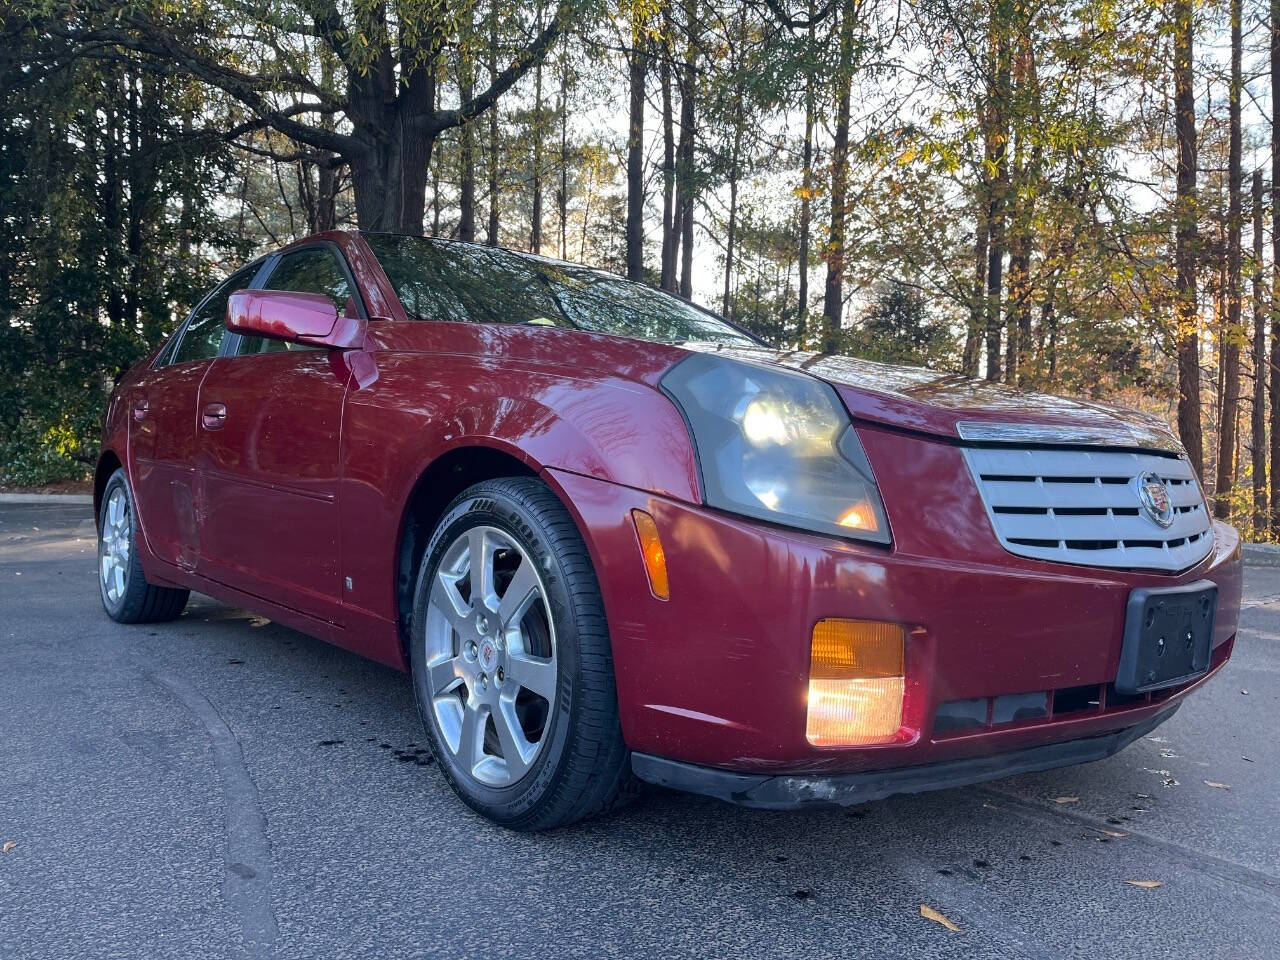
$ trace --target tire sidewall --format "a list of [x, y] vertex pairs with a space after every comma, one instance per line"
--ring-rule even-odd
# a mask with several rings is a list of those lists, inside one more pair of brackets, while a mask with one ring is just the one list
[[[503, 824], [530, 819], [554, 793], [567, 756], [573, 725], [579, 663], [578, 624], [563, 568], [539, 521], [519, 502], [501, 490], [484, 490], [482, 485], [464, 494], [446, 511], [426, 547], [416, 583], [410, 633], [410, 661], [416, 702], [440, 768], [459, 794], [474, 809]], [[543, 584], [546, 604], [554, 626], [558, 668], [556, 696], [541, 748], [531, 770], [515, 784], [498, 788], [483, 784], [455, 766], [437, 726], [427, 680], [425, 644], [425, 621], [431, 582], [447, 549], [464, 531], [477, 526], [494, 526], [513, 538], [536, 565]]]

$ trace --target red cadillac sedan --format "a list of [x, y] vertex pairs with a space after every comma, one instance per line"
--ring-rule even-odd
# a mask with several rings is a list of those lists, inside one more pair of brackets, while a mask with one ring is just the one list
[[132, 623], [177, 617], [195, 589], [408, 672], [438, 765], [465, 803], [511, 829], [549, 829], [609, 809], [643, 780], [765, 809], [841, 805], [1104, 758], [1156, 727], [1228, 660], [1236, 634], [1242, 570], [1236, 531], [1211, 519], [1188, 457], [1161, 422], [1109, 407], [1015, 391], [948, 375], [768, 347], [720, 318], [669, 295], [592, 269], [487, 247], [412, 237], [334, 232], [306, 239], [242, 268], [208, 294], [165, 345], [125, 375], [109, 402], [95, 484], [102, 603], [112, 619]]

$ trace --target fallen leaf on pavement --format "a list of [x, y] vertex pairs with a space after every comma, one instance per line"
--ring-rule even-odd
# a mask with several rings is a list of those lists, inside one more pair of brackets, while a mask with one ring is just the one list
[[1126, 832], [1110, 830], [1101, 828], [1093, 828], [1098, 832], [1112, 838], [1122, 838], [1128, 836]]
[[951, 932], [961, 932], [959, 927], [941, 913], [926, 905], [922, 904], [920, 907], [920, 915], [924, 918], [930, 920], [943, 926]]
[[13, 841], [9, 841], [4, 843], [2, 848], [0, 848], [5, 855], [18, 846], [17, 843]]
[[1230, 789], [1229, 785], [1224, 783], [1207, 780], [1202, 781], [1208, 786], [1214, 788], [1226, 790]]
[[1125, 880], [1124, 882], [1130, 885], [1143, 889], [1155, 889], [1163, 886], [1163, 881], [1143, 880]]
[[1079, 803], [1079, 796], [1060, 796], [1053, 798], [1053, 802], [1057, 804], [1064, 804]]

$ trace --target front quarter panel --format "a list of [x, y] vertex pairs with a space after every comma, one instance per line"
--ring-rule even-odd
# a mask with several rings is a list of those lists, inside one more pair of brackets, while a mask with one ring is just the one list
[[[507, 453], [535, 472], [550, 468], [656, 493], [678, 501], [698, 501], [696, 463], [685, 425], [674, 405], [650, 385], [615, 374], [599, 373], [571, 362], [541, 363], [492, 352], [460, 353], [411, 350], [374, 350], [365, 356], [373, 370], [349, 393], [344, 422], [344, 477], [342, 495], [344, 570], [352, 581], [345, 600], [377, 616], [395, 619], [395, 554], [407, 503], [424, 471], [439, 457], [464, 445], [488, 447]], [[484, 331], [473, 327], [456, 331], [462, 341]], [[463, 325], [431, 324], [437, 334]]]

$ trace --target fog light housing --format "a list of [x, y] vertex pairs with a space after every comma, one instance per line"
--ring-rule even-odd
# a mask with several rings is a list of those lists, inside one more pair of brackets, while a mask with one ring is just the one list
[[825, 619], [816, 624], [812, 635], [806, 733], [808, 741], [816, 746], [867, 745], [894, 741], [901, 727], [905, 682], [905, 631], [901, 625], [876, 621]]

